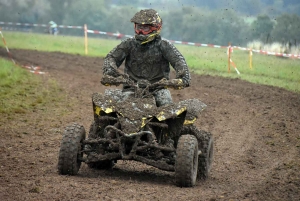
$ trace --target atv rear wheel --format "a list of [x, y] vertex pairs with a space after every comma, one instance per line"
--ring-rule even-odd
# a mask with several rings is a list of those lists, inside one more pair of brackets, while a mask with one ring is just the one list
[[181, 187], [191, 187], [195, 185], [197, 176], [198, 168], [198, 142], [195, 136], [187, 134], [188, 135], [183, 135], [179, 138], [177, 147], [176, 152], [175, 173], [176, 186], [177, 185]]
[[212, 137], [211, 133], [201, 130], [200, 133], [197, 134], [197, 138], [199, 143], [198, 145], [199, 149], [202, 153], [199, 155], [198, 174], [198, 178], [205, 179], [207, 179], [210, 171], [211, 169], [213, 159], [214, 149], [213, 151], [214, 145], [214, 141]]
[[58, 170], [59, 174], [66, 175], [66, 174], [71, 175], [76, 175], [78, 172], [80, 168], [82, 160], [83, 154], [82, 149], [83, 151], [83, 140], [85, 140], [85, 131], [84, 127], [76, 123], [66, 127], [61, 143], [59, 154], [58, 165]]

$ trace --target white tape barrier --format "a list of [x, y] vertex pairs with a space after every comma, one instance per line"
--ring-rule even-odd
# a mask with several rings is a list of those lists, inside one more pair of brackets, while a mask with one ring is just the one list
[[[5, 22], [0, 22], [0, 26], [1, 24], [6, 25], [12, 25], [23, 26], [27, 26], [42, 27], [48, 27], [48, 25], [46, 24], [37, 24], [25, 23], [21, 23]], [[62, 25], [58, 25], [59, 28], [70, 28], [83, 29], [83, 26], [70, 26]]]
[[[244, 50], [248, 51], [252, 51], [258, 53], [268, 55], [279, 56], [292, 58], [296, 58], [300, 59], [300, 55], [292, 54], [287, 54], [272, 52], [268, 51], [258, 50], [247, 48], [235, 46], [232, 47], [235, 49]], [[228, 46], [223, 46], [211, 44], [204, 44], [200, 43], [188, 42], [179, 41], [169, 40], [171, 43], [178, 44], [188, 45], [197, 46], [219, 48], [228, 48]], [[118, 38], [122, 38], [125, 37], [130, 38], [134, 36], [130, 35], [127, 35], [119, 33], [106, 32], [95, 30], [86, 30], [87, 33], [100, 34], [112, 36], [114, 36]], [[37, 26], [46, 27], [49, 25], [45, 24], [38, 24], [22, 23], [4, 22], [0, 22], [0, 26], [1, 24], [10, 25], [16, 25], [21, 26], [19, 25], [28, 26]], [[74, 26], [58, 25], [58, 27], [63, 28], [69, 28], [84, 29], [84, 27], [82, 26]]]

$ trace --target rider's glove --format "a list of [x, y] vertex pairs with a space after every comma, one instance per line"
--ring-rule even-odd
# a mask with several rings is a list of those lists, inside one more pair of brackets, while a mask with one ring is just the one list
[[186, 86], [185, 85], [183, 81], [183, 79], [172, 79], [171, 82], [174, 86], [177, 86], [173, 89], [182, 89]]
[[189, 86], [189, 82], [185, 79], [182, 79], [182, 81], [184, 85], [184, 87], [188, 87]]

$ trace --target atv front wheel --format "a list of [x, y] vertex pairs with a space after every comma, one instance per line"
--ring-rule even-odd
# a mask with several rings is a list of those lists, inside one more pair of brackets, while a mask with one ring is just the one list
[[176, 186], [177, 185], [181, 187], [191, 187], [195, 185], [197, 176], [198, 168], [198, 142], [195, 136], [191, 135], [187, 134], [189, 135], [183, 135], [179, 138], [176, 151], [175, 173]]
[[66, 127], [61, 143], [59, 154], [58, 165], [58, 170], [59, 174], [66, 175], [66, 174], [71, 175], [76, 175], [78, 172], [80, 168], [82, 160], [83, 154], [82, 149], [83, 151], [83, 140], [85, 140], [85, 131], [84, 127], [76, 123]]

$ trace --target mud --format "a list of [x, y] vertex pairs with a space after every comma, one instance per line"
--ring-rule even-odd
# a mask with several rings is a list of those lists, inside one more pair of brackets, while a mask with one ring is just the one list
[[[103, 93], [105, 88], [100, 82], [103, 58], [86, 57], [55, 52], [51, 53], [35, 51], [12, 49], [12, 55], [19, 64], [33, 65], [40, 66], [43, 71], [48, 71], [49, 75], [35, 75], [43, 76], [45, 80], [50, 78], [56, 80], [64, 90], [70, 103], [61, 103], [24, 114], [17, 114], [18, 118], [13, 119], [6, 115], [2, 115], [0, 119], [0, 200], [132, 200], [205, 200], [290, 200], [300, 200], [300, 94], [274, 87], [254, 84], [238, 79], [228, 79], [220, 77], [192, 75], [192, 82], [191, 87], [181, 90], [171, 90], [174, 102], [192, 98], [198, 98], [208, 106], [201, 114], [197, 126], [212, 133], [215, 141], [215, 154], [211, 172], [208, 180], [199, 180], [194, 188], [179, 188], [174, 185], [174, 173], [159, 170], [141, 163], [130, 161], [118, 161], [117, 165], [111, 170], [99, 170], [91, 169], [84, 163], [77, 176], [63, 176], [58, 174], [57, 169], [58, 152], [64, 128], [72, 122], [76, 122], [82, 124], [88, 132], [93, 116], [91, 96], [95, 92]], [[6, 49], [0, 49], [0, 57], [7, 57]]]

